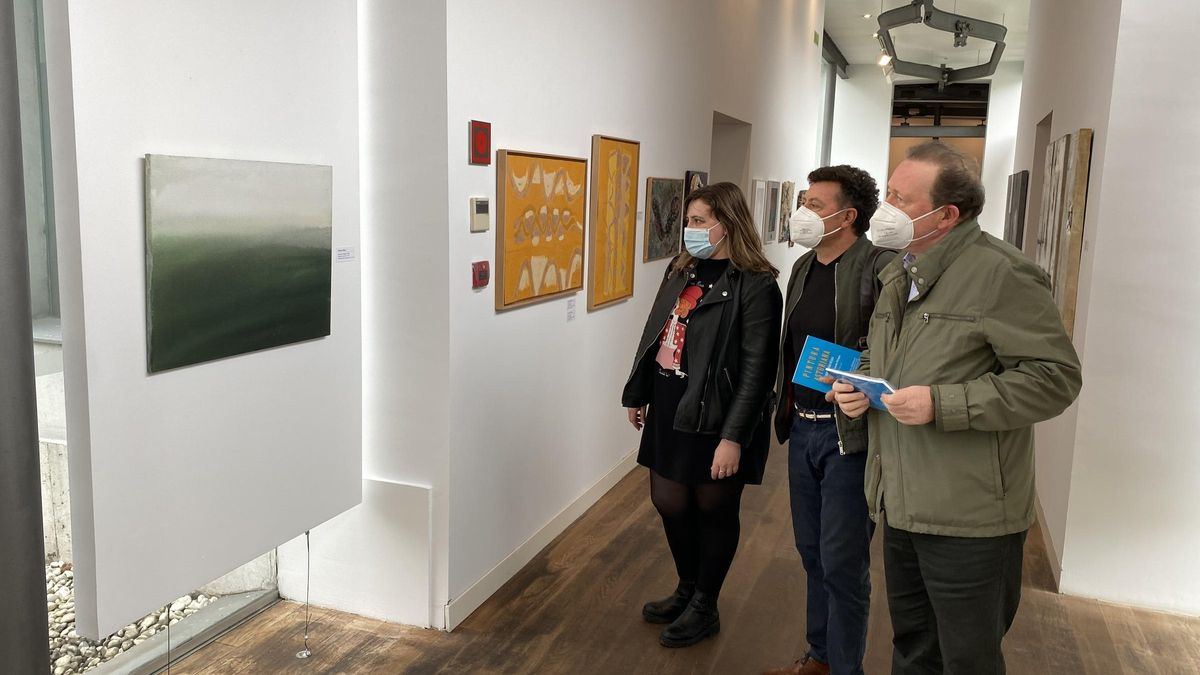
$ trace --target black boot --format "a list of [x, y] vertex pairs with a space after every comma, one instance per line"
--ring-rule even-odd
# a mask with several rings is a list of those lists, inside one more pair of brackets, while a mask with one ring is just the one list
[[695, 592], [695, 583], [680, 581], [676, 589], [672, 595], [663, 599], [646, 603], [643, 607], [642, 614], [645, 621], [657, 624], [668, 624], [674, 621], [683, 613]]
[[720, 625], [716, 596], [700, 591], [696, 591], [684, 612], [660, 634], [660, 644], [666, 647], [684, 647], [692, 645], [720, 631]]

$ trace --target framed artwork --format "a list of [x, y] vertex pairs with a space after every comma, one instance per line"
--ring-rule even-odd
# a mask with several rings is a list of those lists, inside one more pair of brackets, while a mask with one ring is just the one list
[[153, 373], [330, 335], [332, 251], [332, 167], [326, 166], [157, 155], [145, 157], [145, 180], [147, 367]]
[[708, 172], [689, 170], [685, 172], [685, 179], [684, 201], [686, 202], [688, 196], [696, 189], [708, 185]]
[[[795, 209], [798, 209], [804, 205], [807, 190], [798, 190], [796, 193]], [[788, 247], [790, 248], [796, 245], [790, 238], [790, 230], [789, 228]]]
[[646, 183], [644, 243], [643, 248], [643, 261], [647, 262], [675, 256], [681, 251], [682, 210], [684, 187], [684, 180], [676, 178], [661, 178], [649, 177]]
[[779, 181], [767, 181], [766, 204], [767, 212], [765, 221], [766, 229], [762, 233], [764, 243], [771, 243], [775, 241], [778, 233], [782, 203], [781, 199], [782, 185]]
[[590, 218], [592, 224], [589, 251], [589, 275], [588, 312], [631, 297], [633, 293], [636, 232], [636, 215], [638, 198], [640, 142], [594, 134], [592, 141], [592, 196]]
[[474, 165], [491, 165], [491, 123], [474, 120], [469, 121], [469, 164]]
[[501, 149], [497, 151], [496, 268], [495, 272], [496, 310], [505, 310], [579, 291], [583, 285], [583, 263], [587, 198], [587, 159]]
[[788, 225], [789, 220], [795, 208], [794, 203], [795, 183], [791, 181], [786, 181], [782, 183], [781, 206], [777, 241], [781, 243], [790, 241], [790, 229]]
[[[1058, 248], [1062, 218], [1065, 188], [1066, 164], [1071, 135], [1066, 134], [1048, 146], [1046, 150], [1044, 180], [1034, 260], [1049, 274], [1052, 283], [1056, 286], [1057, 278]], [[1058, 298], [1058, 291], [1055, 286], [1054, 293]]]
[[1059, 276], [1054, 285], [1057, 300], [1067, 333], [1073, 337], [1078, 289], [1078, 279], [1082, 252], [1086, 202], [1089, 177], [1093, 130], [1085, 127], [1072, 136], [1067, 154], [1063, 214], [1059, 235], [1057, 271]]
[[1026, 170], [1009, 175], [1007, 188], [1004, 240], [1019, 249], [1023, 249], [1026, 205], [1030, 172]]
[[769, 211], [767, 203], [767, 181], [755, 178], [752, 182], [750, 207], [756, 230], [761, 233], [765, 232], [766, 228], [766, 221]]

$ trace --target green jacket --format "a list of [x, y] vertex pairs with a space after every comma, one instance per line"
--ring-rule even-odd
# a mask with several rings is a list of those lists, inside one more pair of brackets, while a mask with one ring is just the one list
[[[862, 235], [841, 256], [835, 267], [835, 328], [834, 343], [861, 351], [865, 345], [868, 326], [864, 318], [870, 315], [870, 306], [865, 313], [860, 311], [864, 273], [869, 275], [868, 280], [876, 278], [886, 264], [896, 257], [896, 252], [875, 247], [867, 237]], [[795, 261], [788, 285], [784, 311], [779, 363], [775, 385], [776, 399], [774, 424], [778, 440], [784, 444], [790, 435], [793, 415], [791, 378], [797, 358], [793, 348], [790, 321], [793, 312], [800, 300], [808, 273], [816, 254], [811, 249]], [[842, 455], [862, 452], [867, 449], [867, 432], [865, 418], [851, 419], [839, 413], [836, 418], [839, 435], [839, 449]], [[872, 264], [874, 269], [868, 272], [863, 267]]]
[[[901, 425], [890, 414], [872, 409], [867, 413], [870, 457], [865, 479], [865, 491], [872, 519], [885, 511], [888, 525], [907, 531], [949, 536], [990, 537], [1026, 530], [1034, 522], [1034, 465], [1033, 424], [1059, 415], [1078, 395], [1082, 383], [1080, 363], [1050, 292], [1048, 276], [1017, 249], [981, 231], [975, 219], [961, 223], [933, 248], [920, 256], [906, 272], [899, 257], [880, 272], [883, 286], [871, 323], [863, 371], [886, 379], [897, 388], [930, 384], [936, 420], [923, 426]], [[919, 294], [908, 301], [911, 285], [915, 284]]]

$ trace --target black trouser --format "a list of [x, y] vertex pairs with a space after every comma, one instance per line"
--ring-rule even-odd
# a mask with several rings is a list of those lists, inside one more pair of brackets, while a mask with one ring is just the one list
[[1020, 599], [1023, 550], [1026, 531], [995, 537], [968, 538], [912, 533], [887, 526], [885, 530], [884, 551], [885, 573], [893, 636], [892, 675], [1001, 675], [1006, 672], [1000, 644], [1015, 616]]
[[710, 483], [686, 484], [667, 479], [651, 471], [651, 498], [662, 519], [670, 550], [681, 582], [695, 583], [697, 589], [715, 598], [719, 593], [736, 552], [740, 536], [740, 502], [744, 484], [728, 480]]

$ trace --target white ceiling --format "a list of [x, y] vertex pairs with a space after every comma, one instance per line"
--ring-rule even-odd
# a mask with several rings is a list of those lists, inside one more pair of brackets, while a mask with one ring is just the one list
[[[910, 4], [909, 0], [855, 0], [826, 0], [825, 29], [850, 64], [875, 64], [880, 54], [879, 42], [872, 36], [878, 29], [877, 17], [883, 7], [884, 11]], [[955, 68], [973, 66], [990, 59], [993, 43], [972, 38], [965, 47], [954, 48], [954, 34], [929, 28], [921, 24], [911, 24], [891, 31], [899, 59], [936, 66], [944, 63]], [[1008, 28], [1002, 61], [1023, 61], [1029, 13], [1029, 0], [935, 0], [935, 8], [1004, 25]]]

